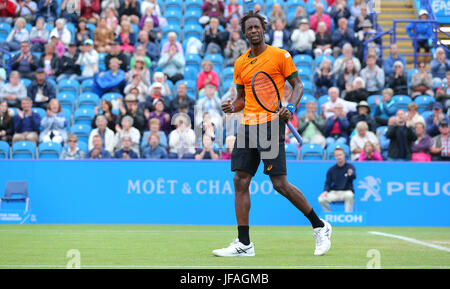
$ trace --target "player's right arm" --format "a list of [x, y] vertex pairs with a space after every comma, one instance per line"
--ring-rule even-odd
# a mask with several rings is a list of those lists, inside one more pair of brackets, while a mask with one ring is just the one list
[[226, 113], [232, 113], [240, 111], [245, 107], [245, 90], [243, 86], [236, 85], [237, 95], [236, 99], [232, 102], [229, 100], [225, 101], [222, 105], [222, 110]]

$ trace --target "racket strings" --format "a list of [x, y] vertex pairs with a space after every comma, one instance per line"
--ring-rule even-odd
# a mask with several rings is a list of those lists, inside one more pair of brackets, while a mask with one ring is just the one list
[[267, 110], [274, 112], [278, 110], [279, 103], [278, 102], [278, 98], [277, 91], [272, 81], [263, 73], [259, 73], [254, 80], [254, 87], [256, 96], [260, 102], [263, 107]]

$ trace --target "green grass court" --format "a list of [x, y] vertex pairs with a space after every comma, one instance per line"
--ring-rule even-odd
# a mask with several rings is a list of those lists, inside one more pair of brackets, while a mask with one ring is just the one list
[[[220, 258], [212, 255], [211, 250], [226, 247], [237, 235], [236, 226], [186, 226], [164, 225], [0, 225], [0, 268], [65, 268], [73, 259], [73, 255], [68, 254], [69, 250], [76, 249], [79, 253], [79, 264], [81, 268], [208, 268], [216, 269], [261, 268], [366, 268], [368, 264], [379, 264], [381, 268], [450, 268], [450, 228], [392, 227], [333, 227], [332, 247], [326, 256], [314, 257], [313, 253], [315, 245], [310, 227], [290, 227], [254, 226], [250, 228], [251, 240], [255, 245], [256, 256], [249, 258]], [[370, 230], [415, 239], [418, 243], [390, 237], [370, 234]]]

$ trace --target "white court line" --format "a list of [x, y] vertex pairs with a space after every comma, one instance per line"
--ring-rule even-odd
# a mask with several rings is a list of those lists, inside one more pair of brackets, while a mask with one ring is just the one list
[[[81, 265], [80, 268], [83, 269], [108, 268], [112, 269], [116, 268], [133, 269], [133, 268], [138, 269], [315, 269], [313, 268], [320, 269], [364, 269], [368, 267], [364, 266], [345, 266], [347, 265], [339, 266], [271, 266], [178, 266], [164, 265], [158, 266], [154, 265], [84, 265], [86, 266]], [[0, 268], [66, 268], [66, 265], [39, 265], [35, 264], [29, 265], [1, 265], [0, 263]], [[450, 269], [450, 266], [389, 266], [384, 269], [426, 269], [426, 268], [430, 269], [434, 268], [435, 269]]]
[[450, 248], [433, 244], [428, 243], [411, 238], [406, 237], [402, 236], [385, 233], [374, 231], [369, 231], [370, 234], [378, 235], [387, 237], [399, 239], [404, 241], [416, 244], [425, 246], [439, 250], [443, 251], [450, 252]]
[[[37, 229], [33, 230], [27, 230], [19, 229], [17, 230], [0, 230], [0, 232], [19, 233], [46, 233], [63, 234], [68, 233], [68, 234], [91, 233], [147, 233], [151, 234], [153, 233], [157, 234], [164, 233], [207, 233], [228, 234], [232, 234], [236, 231], [225, 231], [203, 230], [205, 231], [199, 230], [147, 230], [149, 231], [141, 230], [78, 230], [62, 230], [52, 229], [46, 230], [48, 229], [41, 230]], [[279, 230], [275, 231], [271, 230], [265, 231], [253, 231], [252, 234], [263, 234], [284, 233], [289, 231], [283, 231]], [[296, 233], [302, 233], [300, 230]]]

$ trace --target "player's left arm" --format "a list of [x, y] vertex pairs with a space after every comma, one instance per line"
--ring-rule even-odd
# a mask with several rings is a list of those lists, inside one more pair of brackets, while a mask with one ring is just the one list
[[[303, 94], [304, 89], [303, 88], [303, 84], [300, 78], [297, 73], [294, 74], [287, 78], [287, 79], [292, 88], [293, 86], [292, 94], [289, 105], [293, 105], [296, 108]], [[288, 120], [294, 115], [288, 107], [283, 106], [279, 111], [279, 115], [280, 119], [284, 120]]]

